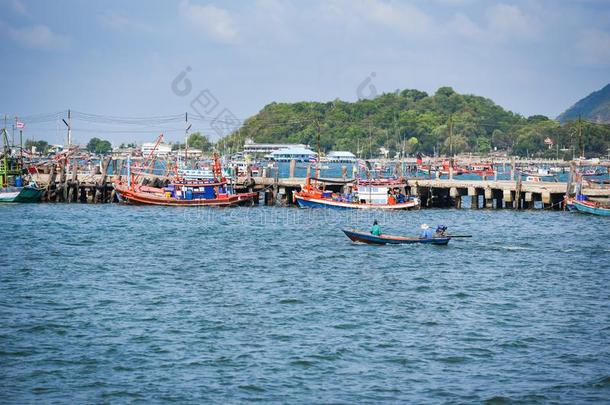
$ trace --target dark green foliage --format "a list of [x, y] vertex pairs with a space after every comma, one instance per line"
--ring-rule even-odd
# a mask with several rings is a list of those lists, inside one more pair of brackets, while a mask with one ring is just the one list
[[199, 149], [204, 152], [208, 152], [212, 149], [212, 145], [207, 136], [203, 135], [199, 132], [194, 132], [188, 136], [188, 148]]
[[32, 147], [35, 147], [37, 153], [46, 154], [49, 148], [49, 145], [47, 141], [41, 140], [37, 141], [31, 140], [27, 140], [25, 143], [24, 148], [31, 151]]
[[86, 148], [89, 152], [96, 153], [106, 153], [111, 151], [112, 149], [111, 143], [109, 141], [100, 139], [96, 137], [92, 137], [94, 138], [91, 138], [86, 147]]
[[[317, 125], [320, 129], [320, 146], [323, 151], [336, 150], [349, 150], [363, 157], [378, 156], [380, 146], [391, 150], [390, 156], [403, 151], [409, 154], [420, 152], [427, 154], [437, 153], [448, 154], [452, 148], [454, 153], [466, 152], [485, 153], [495, 150], [504, 150], [521, 155], [546, 155], [549, 149], [543, 142], [548, 137], [562, 148], [576, 147], [574, 136], [570, 136], [574, 124], [563, 125], [540, 114], [526, 118], [506, 110], [484, 97], [457, 94], [451, 87], [440, 87], [433, 96], [417, 90], [404, 90], [400, 92], [383, 94], [373, 99], [351, 103], [338, 100], [331, 102], [270, 103], [256, 115], [248, 119], [242, 128], [221, 140], [218, 144], [235, 150], [242, 148], [245, 138], [252, 138], [255, 142], [302, 143], [317, 148]], [[586, 128], [585, 144], [588, 155], [602, 155], [607, 153], [610, 128], [597, 125], [583, 124]], [[452, 120], [453, 136], [449, 143], [449, 116]]]

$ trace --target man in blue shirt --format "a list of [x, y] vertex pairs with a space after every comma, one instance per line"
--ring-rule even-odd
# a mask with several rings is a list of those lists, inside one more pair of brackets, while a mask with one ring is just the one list
[[420, 239], [432, 239], [433, 237], [433, 232], [427, 224], [422, 224], [421, 227]]

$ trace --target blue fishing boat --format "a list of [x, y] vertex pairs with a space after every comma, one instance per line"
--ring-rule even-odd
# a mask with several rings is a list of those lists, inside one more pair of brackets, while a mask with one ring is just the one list
[[417, 243], [422, 244], [443, 245], [447, 245], [451, 239], [451, 236], [429, 238], [429, 239], [413, 237], [407, 237], [387, 235], [381, 235], [377, 236], [367, 232], [355, 230], [342, 229], [348, 238], [354, 242], [377, 245], [394, 244], [415, 244]]
[[604, 206], [597, 202], [590, 201], [584, 200], [572, 200], [569, 206], [570, 210], [594, 215], [610, 217], [610, 206]]

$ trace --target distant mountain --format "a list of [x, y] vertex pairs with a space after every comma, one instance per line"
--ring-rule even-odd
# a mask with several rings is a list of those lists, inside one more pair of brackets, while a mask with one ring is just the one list
[[590, 94], [576, 103], [556, 118], [563, 123], [567, 121], [578, 119], [580, 115], [583, 119], [599, 123], [610, 123], [610, 83], [603, 88]]
[[[610, 137], [610, 126], [600, 125], [586, 121], [578, 127], [587, 139], [574, 139], [576, 123], [570, 122], [562, 125], [555, 120], [539, 115], [525, 117], [506, 110], [489, 99], [480, 96], [456, 93], [451, 87], [441, 87], [433, 94], [414, 89], [410, 89], [377, 95], [372, 98], [363, 98], [353, 102], [337, 100], [325, 102], [302, 101], [294, 103], [272, 102], [256, 114], [248, 118], [242, 126], [218, 141], [216, 147], [221, 150], [241, 151], [247, 138], [257, 143], [307, 144], [317, 149], [319, 143], [320, 151], [350, 151], [361, 157], [373, 157], [383, 153], [394, 157], [397, 153], [414, 154], [488, 153], [493, 150], [508, 151], [517, 156], [535, 155], [557, 157], [557, 148], [550, 148], [546, 140], [550, 138], [560, 149], [581, 150], [583, 146], [571, 145], [580, 140], [587, 143], [587, 153], [594, 157], [607, 154]], [[572, 152], [566, 152], [568, 158]]]

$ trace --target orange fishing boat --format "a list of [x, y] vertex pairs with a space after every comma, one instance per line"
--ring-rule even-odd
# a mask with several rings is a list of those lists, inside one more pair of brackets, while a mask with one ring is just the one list
[[[128, 158], [128, 165], [127, 182], [119, 182], [113, 185], [120, 201], [125, 203], [136, 204], [175, 206], [205, 206], [226, 207], [253, 204], [258, 196], [258, 193], [235, 193], [232, 185], [223, 177], [219, 155], [214, 152], [214, 160], [211, 178], [201, 178], [197, 179], [181, 177], [175, 174], [175, 178], [163, 187], [151, 187], [140, 183], [142, 172], [136, 175], [131, 172], [130, 162]], [[147, 160], [143, 168], [150, 168], [152, 164]], [[162, 134], [158, 139], [156, 147], [162, 139]], [[150, 154], [152, 160], [153, 153]]]

